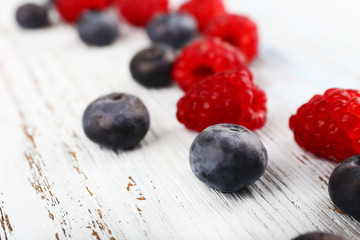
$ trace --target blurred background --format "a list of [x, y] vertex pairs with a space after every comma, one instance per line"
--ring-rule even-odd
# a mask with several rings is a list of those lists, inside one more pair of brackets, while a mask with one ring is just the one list
[[[293, 1], [279, 0], [271, 1], [259, 0], [255, 1], [235, 0], [225, 0], [228, 11], [249, 16], [258, 24], [261, 44], [260, 58], [254, 62], [252, 67], [256, 66], [262, 59], [267, 58], [279, 63], [295, 74], [299, 74], [303, 78], [312, 82], [321, 91], [326, 88], [335, 86], [342, 87], [356, 87], [359, 80], [360, 70], [358, 66], [360, 62], [360, 34], [358, 30], [360, 2], [355, 0], [335, 1], [317, 0]], [[80, 68], [94, 74], [86, 74], [88, 78], [97, 77], [117, 81], [112, 77], [115, 70], [123, 78], [128, 78], [128, 63], [131, 57], [139, 50], [150, 44], [142, 29], [132, 27], [120, 20], [120, 37], [116, 43], [111, 46], [104, 48], [87, 47], [79, 39], [73, 26], [65, 23], [60, 20], [56, 13], [52, 13], [52, 25], [44, 29], [33, 31], [24, 30], [19, 28], [14, 20], [15, 9], [25, 0], [11, 0], [1, 4], [1, 47], [2, 54], [0, 61], [7, 61], [7, 54], [11, 55], [13, 51], [30, 51], [34, 58], [43, 51], [52, 51], [55, 58], [66, 64], [67, 71]], [[184, 1], [178, 0], [171, 0], [172, 10]], [[94, 81], [94, 89], [104, 88], [104, 84], [99, 81]], [[299, 97], [299, 103], [304, 101], [294, 92], [289, 95]], [[312, 93], [303, 93], [306, 100]], [[285, 94], [281, 88], [277, 88], [278, 93]], [[82, 78], [76, 74], [70, 74], [75, 78]], [[273, 78], [273, 76], [260, 76], [259, 77]], [[277, 80], [273, 79], [275, 85]]]

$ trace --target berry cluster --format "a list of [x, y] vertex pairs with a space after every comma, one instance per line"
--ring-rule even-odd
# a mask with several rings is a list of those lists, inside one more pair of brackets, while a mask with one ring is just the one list
[[[178, 12], [161, 14], [153, 18], [147, 26], [147, 34], [154, 44], [138, 52], [131, 62], [130, 67], [131, 74], [136, 81], [146, 87], [159, 87], [169, 85], [173, 79], [186, 94], [178, 103], [177, 119], [188, 128], [198, 131], [215, 124], [222, 123], [242, 124], [251, 130], [261, 128], [266, 122], [266, 94], [254, 84], [252, 75], [246, 65], [256, 57], [258, 50], [258, 36], [256, 24], [244, 16], [227, 13], [222, 0], [189, 0], [180, 6]], [[174, 48], [171, 55], [170, 47]], [[175, 49], [180, 50], [177, 54]]]
[[[152, 41], [166, 43], [177, 49], [182, 47], [195, 37], [199, 30], [205, 36], [212, 36], [217, 37], [232, 44], [241, 50], [245, 55], [248, 62], [256, 56], [258, 43], [256, 26], [251, 20], [244, 16], [236, 15], [227, 13], [224, 4], [222, 0], [189, 0], [181, 5], [178, 10], [171, 10], [169, 4], [169, 0], [54, 0], [49, 0], [46, 4], [41, 5], [31, 3], [25, 4], [19, 7], [16, 13], [16, 19], [19, 25], [24, 28], [43, 28], [50, 24], [48, 13], [53, 4], [56, 10], [64, 21], [70, 23], [75, 23], [80, 37], [86, 44], [100, 46], [111, 44], [119, 36], [118, 24], [118, 20], [122, 19], [132, 25], [139, 27], [147, 27], [147, 33]], [[117, 19], [110, 15], [109, 10], [114, 7], [121, 17]]]
[[[191, 168], [196, 176], [207, 185], [224, 192], [237, 191], [255, 182], [264, 173], [267, 163], [267, 153], [259, 138], [249, 130], [262, 128], [266, 121], [266, 94], [254, 82], [253, 76], [247, 66], [258, 54], [258, 32], [256, 24], [246, 16], [228, 13], [222, 0], [189, 0], [182, 4], [177, 11], [169, 12], [169, 0], [53, 0], [53, 4], [64, 21], [76, 24], [80, 39], [87, 44], [98, 46], [110, 45], [119, 36], [118, 21], [110, 15], [108, 9], [114, 7], [124, 20], [137, 27], [146, 27], [147, 34], [153, 44], [137, 53], [130, 62], [130, 71], [134, 79], [140, 84], [146, 87], [161, 87], [170, 85], [173, 79], [186, 94], [177, 103], [177, 119], [188, 128], [201, 132], [193, 143], [190, 153]], [[360, 153], [360, 91], [334, 88], [328, 90], [322, 95], [316, 95], [307, 103], [301, 106], [289, 121], [290, 127], [294, 134], [295, 140], [301, 147], [318, 156], [339, 162], [344, 161], [333, 171], [329, 183], [329, 191], [331, 199], [340, 209], [360, 220], [359, 193], [360, 156], [352, 156]], [[137, 145], [145, 136], [149, 128], [150, 120], [148, 112], [142, 101], [133, 95], [122, 93], [113, 93], [97, 99], [86, 108], [83, 117], [83, 127], [86, 135], [93, 141], [107, 147], [118, 149], [128, 149]], [[51, 4], [40, 5], [30, 3], [19, 7], [16, 13], [16, 20], [21, 27], [31, 29], [46, 27], [50, 24], [48, 14]], [[312, 232], [309, 236], [320, 235]]]
[[258, 45], [256, 25], [247, 17], [228, 13], [222, 0], [187, 0], [174, 12], [169, 12], [169, 0], [51, 0], [44, 6], [33, 4], [26, 4], [20, 7], [15, 15], [19, 25], [25, 28], [40, 28], [49, 25], [48, 11], [53, 4], [64, 21], [76, 24], [79, 36], [82, 41], [90, 45], [103, 46], [111, 44], [119, 35], [117, 20], [109, 16], [108, 9], [114, 6], [121, 17], [131, 24], [140, 27], [146, 26], [147, 35], [153, 44], [137, 53], [131, 61], [130, 68], [131, 76], [140, 84], [146, 87], [161, 87], [169, 85], [173, 80], [187, 93], [179, 102], [177, 114], [179, 121], [189, 128], [200, 131], [211, 125], [219, 123], [228, 123], [241, 124], [251, 129], [257, 129], [264, 125], [266, 118], [266, 94], [254, 84], [252, 75], [246, 65], [256, 57]]
[[47, 27], [50, 23], [48, 16], [48, 12], [53, 4], [56, 10], [64, 21], [71, 24], [75, 23], [80, 39], [88, 45], [101, 46], [109, 45], [114, 42], [119, 35], [118, 19], [109, 14], [112, 7], [116, 8], [119, 15], [132, 25], [141, 26], [145, 26], [156, 14], [168, 12], [168, 0], [149, 0], [145, 1], [141, 0], [49, 0], [49, 2], [42, 5], [30, 3], [20, 6], [16, 13], [16, 19], [19, 25], [24, 28], [30, 29]]

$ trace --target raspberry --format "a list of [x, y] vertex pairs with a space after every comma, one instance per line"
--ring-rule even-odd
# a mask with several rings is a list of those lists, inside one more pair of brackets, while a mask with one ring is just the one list
[[81, 15], [84, 11], [89, 10], [101, 10], [106, 8], [110, 6], [113, 2], [113, 0], [55, 0], [55, 3], [56, 7], [63, 19], [69, 22], [75, 22]]
[[242, 52], [246, 55], [249, 62], [257, 55], [258, 51], [258, 33], [256, 24], [251, 20], [247, 17], [233, 14], [227, 14], [218, 17], [214, 19], [209, 23], [204, 31], [205, 35], [211, 36], [218, 37], [227, 42], [235, 46], [240, 48]]
[[117, 7], [124, 18], [130, 23], [136, 26], [144, 26], [158, 13], [164, 13], [168, 12], [168, 0], [116, 0], [117, 4], [116, 3]]
[[289, 123], [291, 129], [294, 133], [295, 140], [301, 147], [317, 156], [322, 157], [339, 162], [353, 155], [360, 153], [360, 91], [347, 89], [332, 88], [325, 91], [324, 95], [315, 95], [311, 100], [300, 107], [295, 115], [291, 116]]
[[207, 77], [212, 75], [215, 73], [232, 69], [236, 67], [244, 64], [246, 58], [241, 51], [217, 38], [207, 38], [194, 41], [191, 44], [184, 48], [182, 52], [175, 61], [172, 73], [173, 78], [184, 91], [188, 90], [193, 84], [202, 80]]
[[202, 31], [210, 20], [216, 17], [225, 13], [225, 8], [222, 0], [191, 0], [181, 5], [179, 11], [188, 13], [194, 16], [196, 19], [198, 23], [198, 27], [200, 31]]
[[242, 66], [229, 71], [221, 72], [209, 77], [193, 86], [177, 104], [177, 117], [179, 122], [183, 123], [186, 127], [197, 131], [201, 131], [209, 126], [220, 123], [229, 123], [242, 125], [251, 130], [259, 128], [265, 124], [266, 118], [266, 94], [254, 84], [252, 76], [246, 67]]

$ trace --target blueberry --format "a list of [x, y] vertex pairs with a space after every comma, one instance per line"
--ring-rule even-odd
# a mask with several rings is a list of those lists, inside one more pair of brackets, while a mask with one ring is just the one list
[[333, 235], [333, 234], [318, 232], [311, 232], [313, 233], [309, 233], [301, 235], [293, 239], [294, 240], [345, 240], [345, 239], [339, 236]]
[[163, 44], [154, 44], [147, 48], [142, 50], [136, 54], [133, 58], [130, 63], [130, 71], [133, 77], [136, 81], [144, 86], [149, 87], [158, 87], [165, 86], [169, 85], [172, 81], [171, 76], [171, 72], [175, 58], [175, 54], [174, 50], [170, 46]]
[[32, 29], [45, 27], [49, 24], [48, 17], [48, 11], [46, 7], [31, 3], [27, 3], [19, 7], [16, 12], [16, 20], [19, 25], [24, 28]]
[[189, 15], [180, 13], [173, 13], [159, 16], [155, 18], [151, 21], [147, 27], [147, 33], [150, 39], [155, 42], [165, 43], [175, 48], [181, 48], [194, 38], [197, 32], [197, 23], [194, 18]]
[[108, 13], [104, 12], [94, 11], [89, 11], [84, 13], [77, 23], [77, 27], [78, 33], [80, 37], [83, 42], [89, 45], [102, 46], [110, 45], [117, 37], [119, 33], [117, 23], [115, 19], [111, 17]]
[[267, 151], [258, 137], [252, 132], [243, 126], [232, 124], [217, 124], [207, 128], [198, 135], [192, 144], [190, 151], [190, 162], [191, 168], [196, 177], [208, 186], [216, 189], [222, 192], [235, 192], [252, 184], [262, 176], [267, 166]]
[[333, 202], [336, 206], [338, 208], [344, 212], [354, 217], [355, 219], [360, 220], [360, 155], [356, 155], [348, 158], [342, 161], [333, 171], [330, 176], [328, 188], [330, 197]]
[[145, 106], [140, 99], [132, 95], [121, 93], [114, 93], [100, 97], [92, 102], [85, 110], [82, 121], [85, 133], [89, 139], [101, 145], [114, 149], [128, 149], [137, 145], [145, 136], [149, 128], [150, 121], [148, 112]]

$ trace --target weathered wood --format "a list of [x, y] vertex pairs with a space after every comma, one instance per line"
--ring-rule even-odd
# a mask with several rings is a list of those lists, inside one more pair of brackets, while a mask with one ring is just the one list
[[[79, 40], [72, 26], [56, 23], [52, 28], [35, 31], [25, 31], [16, 27], [13, 18], [14, 9], [21, 0], [0, 2], [0, 136], [0, 239], [285, 239], [289, 239], [301, 233], [316, 230], [332, 232], [353, 239], [360, 238], [360, 223], [342, 213], [331, 203], [327, 191], [328, 178], [335, 164], [315, 157], [301, 150], [296, 144], [288, 127], [288, 117], [304, 102], [314, 94], [335, 86], [359, 88], [360, 34], [356, 30], [360, 21], [357, 0], [337, 2], [324, 0], [295, 2], [282, 0], [272, 1], [226, 1], [231, 11], [245, 13], [256, 19], [260, 26], [262, 43], [260, 58], [251, 65], [257, 83], [268, 93], [268, 122], [264, 128], [256, 131], [269, 151], [269, 166], [264, 176], [250, 188], [235, 194], [223, 194], [207, 188], [194, 177], [188, 164], [188, 149], [196, 133], [187, 130], [175, 119], [176, 103], [183, 93], [177, 86], [156, 90], [145, 89], [132, 80], [127, 67], [133, 54], [149, 43], [143, 31], [122, 25], [122, 38], [111, 47], [98, 49], [85, 46]], [[128, 92], [140, 96], [150, 110], [151, 128], [141, 146], [132, 151], [115, 152], [104, 149], [86, 139], [81, 126], [81, 116], [88, 103], [99, 96], [114, 91]]]

